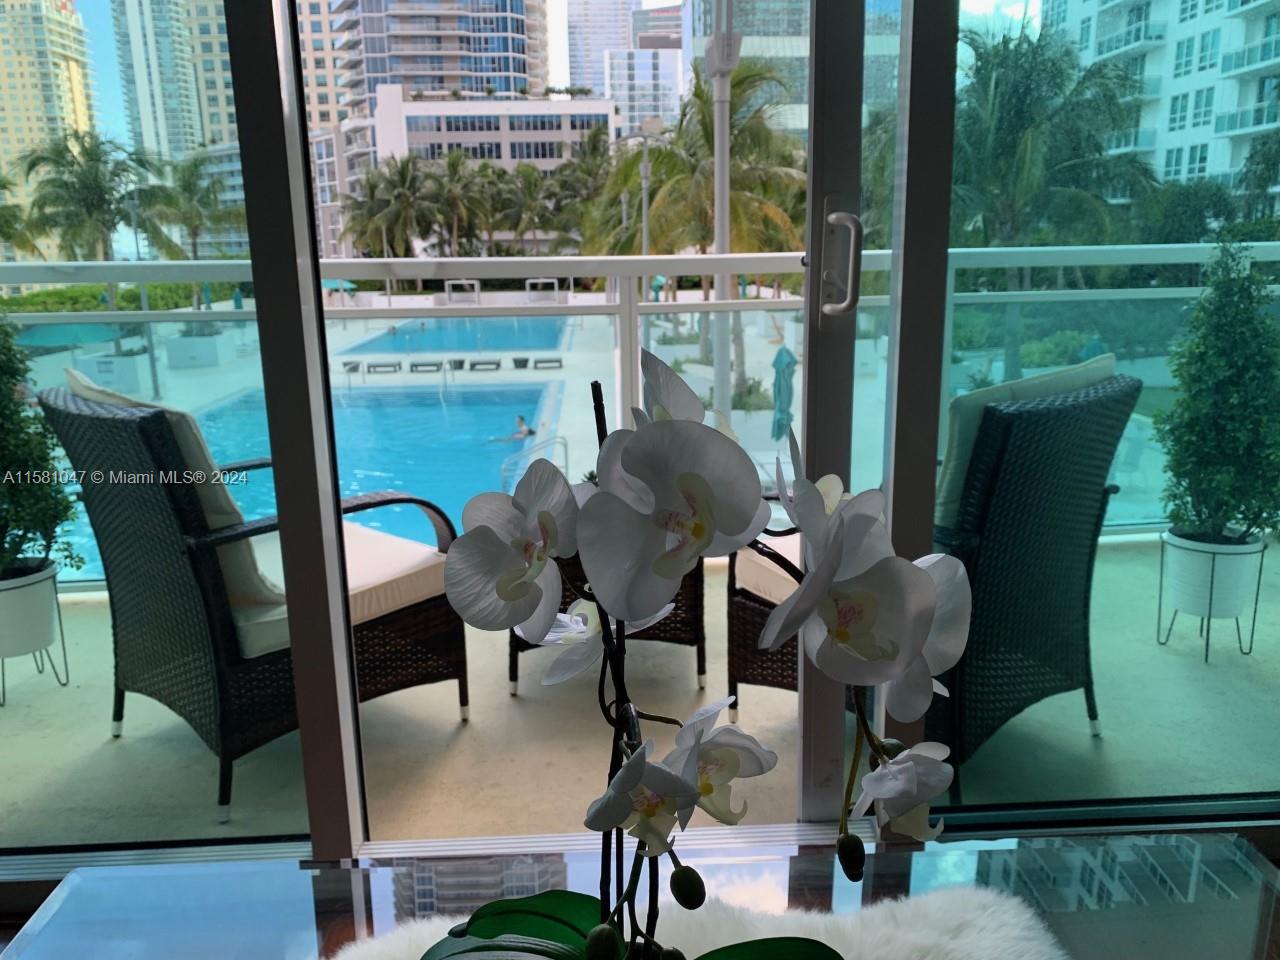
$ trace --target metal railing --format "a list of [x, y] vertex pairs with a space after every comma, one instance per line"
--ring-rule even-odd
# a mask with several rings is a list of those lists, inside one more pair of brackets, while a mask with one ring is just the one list
[[1215, 119], [1215, 134], [1245, 134], [1261, 128], [1273, 126], [1280, 122], [1280, 104], [1271, 103], [1252, 106], [1218, 115]]
[[1166, 35], [1166, 25], [1162, 22], [1141, 22], [1130, 25], [1124, 29], [1099, 38], [1096, 44], [1095, 53], [1097, 57], [1109, 56], [1150, 42], [1163, 41]]
[[1249, 68], [1270, 66], [1280, 59], [1280, 37], [1269, 37], [1238, 50], [1224, 53], [1221, 62], [1221, 74], [1225, 77]]

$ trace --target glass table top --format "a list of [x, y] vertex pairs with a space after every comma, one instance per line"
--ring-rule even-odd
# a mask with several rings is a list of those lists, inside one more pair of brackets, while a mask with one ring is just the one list
[[[843, 878], [830, 846], [681, 847], [681, 857], [703, 874], [710, 896], [767, 913], [798, 909], [850, 913], [881, 900], [955, 885], [984, 886], [1015, 894], [1035, 906], [1072, 958], [1244, 959], [1280, 956], [1280, 874], [1242, 839], [1224, 833], [1143, 837], [1053, 838], [931, 844], [917, 851], [876, 851], [869, 856], [864, 881], [854, 884]], [[438, 914], [465, 915], [489, 900], [562, 887], [594, 894], [598, 879], [598, 853], [570, 853], [359, 861], [335, 864], [265, 861], [86, 868], [71, 872], [2, 954], [3, 960], [40, 960], [71, 957], [210, 960], [315, 960], [331, 956], [352, 940], [383, 934], [405, 921]]]

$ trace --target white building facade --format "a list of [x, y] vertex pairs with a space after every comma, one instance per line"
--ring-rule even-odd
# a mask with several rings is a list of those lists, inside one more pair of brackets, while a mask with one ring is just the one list
[[620, 121], [612, 101], [600, 99], [487, 100], [414, 100], [400, 85], [384, 85], [377, 88], [377, 105], [374, 117], [376, 160], [413, 153], [427, 160], [440, 160], [455, 149], [476, 160], [484, 160], [510, 170], [520, 163], [528, 163], [548, 172], [573, 155], [576, 145], [586, 139], [594, 128], [607, 128], [611, 142], [619, 136]]
[[1119, 63], [1137, 81], [1132, 129], [1113, 137], [1108, 146], [1112, 154], [1133, 153], [1148, 161], [1161, 181], [1190, 181], [1211, 178], [1234, 188], [1255, 136], [1280, 128], [1280, 0], [1045, 0], [1042, 9], [1042, 28], [1060, 30], [1078, 45], [1083, 66], [1109, 59]]

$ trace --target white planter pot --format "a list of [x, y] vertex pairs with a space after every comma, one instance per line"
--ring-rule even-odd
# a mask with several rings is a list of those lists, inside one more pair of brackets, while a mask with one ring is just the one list
[[166, 349], [168, 365], [171, 369], [186, 369], [218, 366], [230, 359], [233, 351], [226, 335], [221, 333], [214, 336], [195, 337], [179, 336], [166, 341]]
[[1187, 539], [1168, 531], [1161, 535], [1165, 545], [1164, 575], [1168, 601], [1174, 610], [1189, 616], [1236, 619], [1255, 598], [1265, 544], [1257, 537], [1244, 544], [1210, 544]]
[[14, 657], [33, 653], [49, 648], [60, 635], [56, 591], [57, 565], [49, 560], [43, 568], [26, 576], [10, 579], [0, 580], [0, 658]]
[[127, 394], [136, 394], [141, 392], [143, 383], [148, 382], [148, 355], [120, 356], [103, 353], [77, 357], [74, 362], [75, 369], [89, 377], [99, 386]]

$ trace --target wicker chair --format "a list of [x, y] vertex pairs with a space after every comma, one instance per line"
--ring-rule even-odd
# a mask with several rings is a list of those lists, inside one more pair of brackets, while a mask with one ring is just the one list
[[[1108, 471], [1142, 385], [1130, 376], [1112, 376], [1093, 386], [1043, 399], [992, 404], [986, 407], [967, 474], [957, 527], [934, 530], [939, 547], [962, 559], [972, 582], [974, 604], [967, 652], [957, 667], [942, 679], [952, 696], [935, 700], [926, 720], [928, 737], [950, 744], [956, 769], [1009, 719], [1046, 696], [1082, 688], [1094, 732], [1098, 727], [1089, 652], [1089, 606], [1096, 546], [1109, 497], [1119, 489], [1107, 484]], [[748, 559], [743, 553], [731, 559], [728, 598], [729, 692], [736, 695], [739, 684], [756, 683], [794, 691], [797, 687], [797, 654], [794, 637], [775, 652], [758, 650], [759, 633], [775, 603], [738, 583], [739, 564]], [[951, 796], [959, 803], [959, 772]]]
[[[992, 404], [986, 407], [970, 461], [955, 527], [934, 529], [938, 545], [964, 562], [974, 591], [969, 643], [960, 664], [941, 679], [952, 695], [936, 699], [926, 719], [927, 736], [950, 744], [957, 769], [1004, 724], [1026, 708], [1052, 695], [1082, 688], [1092, 732], [1100, 734], [1090, 655], [1090, 599], [1097, 544], [1109, 498], [1119, 489], [1106, 481], [1122, 435], [1143, 385], [1129, 376], [1113, 376], [1089, 387], [1042, 399]], [[958, 772], [952, 791], [953, 803], [961, 801]]]
[[[229, 596], [219, 549], [279, 530], [274, 516], [211, 530], [199, 497], [191, 485], [163, 479], [181, 475], [185, 462], [167, 413], [161, 408], [92, 402], [62, 388], [42, 392], [40, 403], [74, 468], [83, 474], [82, 496], [104, 565], [112, 619], [115, 672], [113, 735], [120, 736], [126, 692], [143, 694], [161, 702], [183, 718], [220, 759], [218, 810], [222, 820], [229, 814], [233, 761], [298, 726], [287, 620], [278, 616], [283, 648], [246, 656], [242, 628]], [[457, 680], [464, 721], [468, 702], [464, 628], [443, 595], [439, 594], [354, 625], [354, 653], [360, 701], [390, 692], [442, 680]], [[343, 501], [343, 514], [396, 503], [417, 505], [432, 521], [442, 552], [456, 535], [448, 518], [429, 502], [395, 493], [372, 493]], [[270, 466], [267, 460], [226, 466], [241, 470]], [[123, 473], [152, 477], [152, 482], [121, 482]]]
[[[699, 690], [706, 687], [706, 643], [704, 619], [704, 597], [703, 564], [700, 558], [696, 568], [686, 576], [674, 600], [674, 609], [666, 618], [641, 631], [627, 634], [628, 639], [653, 640], [695, 648], [697, 683]], [[509, 635], [509, 688], [511, 696], [518, 695], [519, 667], [519, 655], [539, 647], [525, 641], [511, 631]], [[570, 584], [571, 579], [580, 583], [586, 578], [576, 557], [564, 564], [564, 580], [561, 609], [565, 609], [578, 599], [578, 594]]]

